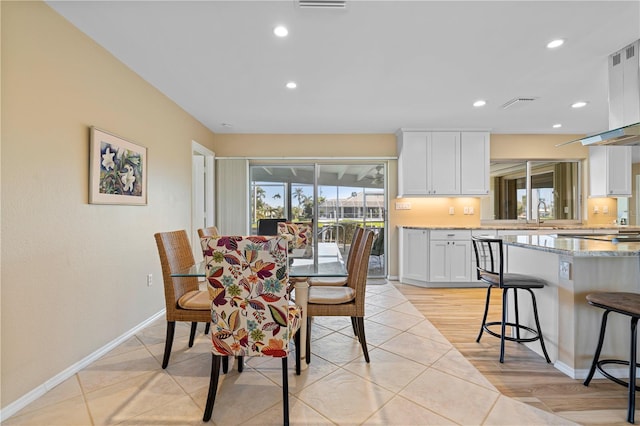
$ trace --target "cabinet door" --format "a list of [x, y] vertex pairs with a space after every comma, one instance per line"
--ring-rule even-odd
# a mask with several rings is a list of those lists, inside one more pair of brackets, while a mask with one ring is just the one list
[[407, 278], [424, 282], [427, 282], [427, 261], [428, 257], [427, 230], [411, 229], [403, 229], [403, 257], [402, 261], [403, 269], [403, 278]]
[[489, 132], [462, 132], [461, 135], [461, 195], [487, 195], [489, 192], [489, 168], [490, 164], [489, 155]]
[[430, 241], [429, 252], [429, 281], [434, 282], [446, 282], [450, 281], [449, 266], [449, 250], [448, 250], [450, 242], [443, 240]]
[[460, 194], [460, 132], [431, 132], [431, 141], [427, 155], [427, 178], [429, 194], [436, 195], [453, 195]]
[[598, 197], [617, 196], [631, 196], [631, 168], [632, 146], [597, 146], [589, 148], [589, 165], [590, 195]]
[[471, 241], [452, 241], [448, 248], [450, 252], [450, 281], [457, 282], [467, 282], [471, 281]]
[[399, 158], [398, 167], [399, 171], [398, 196], [415, 195], [427, 195], [427, 171], [425, 166], [427, 155], [427, 148], [430, 138], [430, 132], [404, 132], [401, 136], [399, 142]]

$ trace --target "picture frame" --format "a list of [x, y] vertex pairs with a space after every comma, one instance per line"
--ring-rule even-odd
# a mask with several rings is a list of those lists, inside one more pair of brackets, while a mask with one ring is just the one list
[[114, 134], [92, 126], [90, 132], [89, 204], [139, 205], [147, 205], [147, 148], [134, 143]]

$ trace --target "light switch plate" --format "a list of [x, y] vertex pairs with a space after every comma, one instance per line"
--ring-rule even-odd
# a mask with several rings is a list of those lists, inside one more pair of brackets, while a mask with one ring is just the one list
[[455, 213], [454, 207], [449, 207], [449, 215], [454, 215]]
[[411, 208], [411, 203], [409, 202], [396, 202], [395, 205], [396, 210], [410, 210]]

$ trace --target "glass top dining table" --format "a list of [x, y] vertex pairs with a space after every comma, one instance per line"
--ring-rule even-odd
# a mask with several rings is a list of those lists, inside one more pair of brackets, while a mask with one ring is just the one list
[[[289, 277], [293, 278], [306, 277], [324, 277], [347, 276], [347, 270], [341, 254], [336, 243], [318, 242], [317, 252], [310, 246], [305, 249], [293, 249], [289, 254]], [[172, 273], [171, 276], [176, 277], [200, 277], [204, 278], [206, 275], [204, 266], [204, 262], [199, 262], [187, 269]]]
[[[307, 310], [309, 283], [302, 277], [342, 277], [347, 276], [347, 270], [337, 244], [332, 242], [317, 242], [317, 249], [310, 246], [305, 249], [293, 249], [289, 254], [289, 277], [294, 279], [294, 293], [295, 303], [302, 308], [301, 326], [299, 330], [301, 345], [300, 343], [301, 360], [306, 358]], [[204, 262], [200, 262], [187, 269], [170, 274], [173, 277], [206, 277]], [[307, 363], [301, 363], [302, 369], [307, 369]]]

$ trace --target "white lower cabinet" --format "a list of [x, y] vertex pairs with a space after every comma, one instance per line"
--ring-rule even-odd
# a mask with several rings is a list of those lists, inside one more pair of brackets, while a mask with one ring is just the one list
[[423, 285], [427, 283], [428, 279], [428, 230], [422, 229], [402, 228], [400, 235], [401, 258], [400, 281], [405, 283]]
[[430, 230], [429, 259], [429, 282], [471, 282], [471, 230]]

